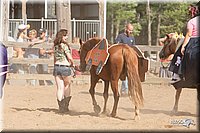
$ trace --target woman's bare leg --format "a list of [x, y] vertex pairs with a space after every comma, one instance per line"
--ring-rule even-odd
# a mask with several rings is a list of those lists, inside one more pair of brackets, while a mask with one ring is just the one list
[[57, 87], [57, 91], [56, 95], [58, 100], [61, 101], [64, 97], [64, 90], [65, 88], [63, 79], [59, 76], [55, 76], [55, 79]]

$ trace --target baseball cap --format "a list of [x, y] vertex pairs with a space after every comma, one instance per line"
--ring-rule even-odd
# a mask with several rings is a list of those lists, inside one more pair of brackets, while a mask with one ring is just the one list
[[38, 32], [39, 33], [44, 33], [42, 32], [46, 33], [46, 29], [42, 28], [40, 28]]
[[26, 29], [30, 28], [30, 25], [20, 24], [18, 27], [19, 30], [22, 30], [28, 28]]

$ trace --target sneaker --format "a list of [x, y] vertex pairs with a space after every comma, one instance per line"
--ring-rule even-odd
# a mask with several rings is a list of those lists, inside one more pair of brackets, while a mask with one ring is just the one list
[[182, 79], [180, 78], [176, 78], [178, 79], [171, 78], [173, 79], [169, 82], [172, 84], [180, 81]]
[[121, 91], [121, 96], [124, 97], [128, 96], [128, 92], [124, 91]]

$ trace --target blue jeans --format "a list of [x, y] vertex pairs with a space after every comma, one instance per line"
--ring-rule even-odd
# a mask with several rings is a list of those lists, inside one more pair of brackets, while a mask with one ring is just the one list
[[121, 91], [122, 92], [128, 93], [128, 80], [126, 76], [126, 78], [123, 82], [122, 80]]

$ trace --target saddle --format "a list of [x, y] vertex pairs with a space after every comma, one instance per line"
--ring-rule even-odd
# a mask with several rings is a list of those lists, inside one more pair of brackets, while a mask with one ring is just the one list
[[103, 67], [106, 63], [109, 56], [108, 49], [108, 44], [107, 39], [103, 38], [99, 43], [95, 45], [95, 47], [88, 52], [86, 57], [85, 60], [87, 65], [86, 66], [86, 71], [89, 71], [90, 70], [92, 65], [97, 66], [96, 73], [98, 76], [101, 71]]
[[146, 73], [149, 69], [149, 60], [143, 55], [141, 50], [136, 46], [132, 46], [132, 47], [136, 52], [138, 56], [138, 70], [141, 82], [144, 82], [146, 78], [145, 72]]

